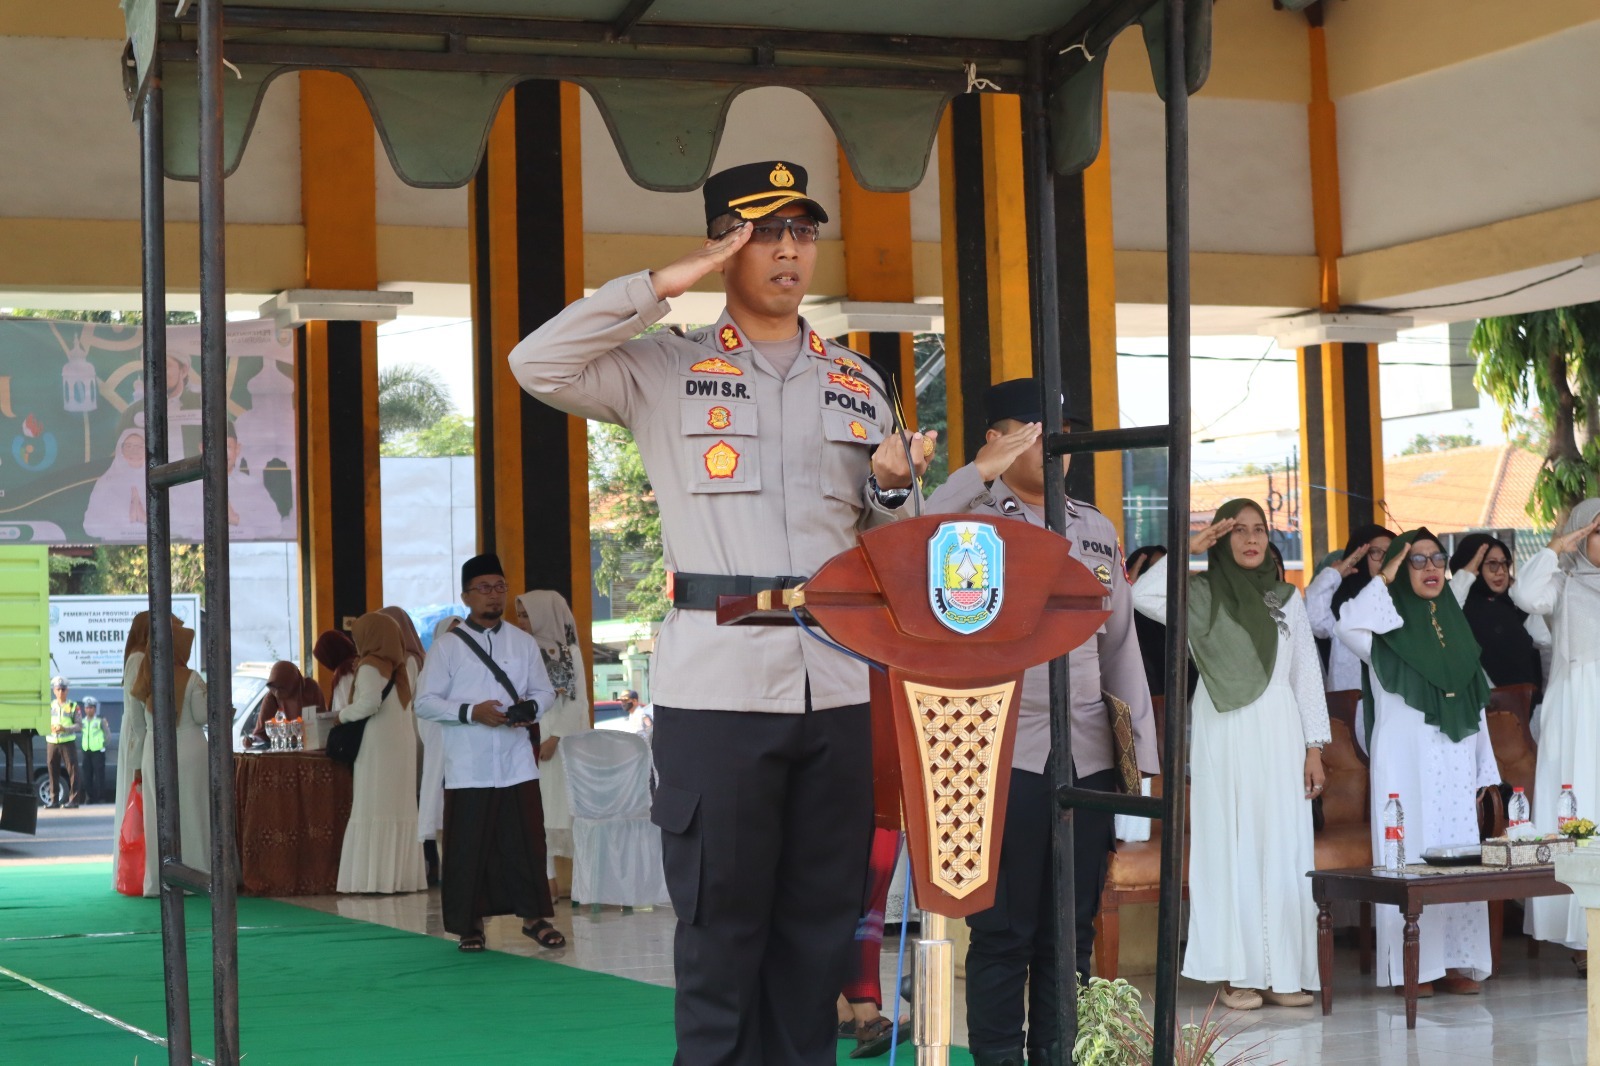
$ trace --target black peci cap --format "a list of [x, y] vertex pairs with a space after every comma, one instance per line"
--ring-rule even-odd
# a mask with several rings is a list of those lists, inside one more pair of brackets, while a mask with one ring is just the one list
[[[1025, 423], [1040, 423], [1044, 421], [1042, 403], [1042, 388], [1035, 378], [1018, 378], [998, 383], [985, 390], [983, 400], [986, 426], [992, 427], [1001, 420], [1010, 419]], [[1063, 402], [1063, 423], [1088, 428], [1088, 423], [1067, 413]]]
[[718, 217], [731, 214], [745, 220], [760, 219], [783, 207], [797, 203], [806, 207], [818, 223], [827, 223], [828, 215], [821, 205], [807, 196], [807, 173], [804, 167], [784, 161], [770, 161], [740, 165], [724, 170], [708, 178], [703, 187], [707, 227]]
[[461, 581], [463, 590], [467, 589], [476, 578], [484, 576], [504, 576], [504, 570], [497, 555], [491, 553], [478, 555], [469, 559], [463, 564], [461, 572]]

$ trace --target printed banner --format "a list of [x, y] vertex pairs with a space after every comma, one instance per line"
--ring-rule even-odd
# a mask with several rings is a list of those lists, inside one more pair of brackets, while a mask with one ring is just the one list
[[[145, 596], [89, 596], [59, 595], [50, 597], [49, 607], [51, 675], [63, 677], [72, 685], [119, 685], [123, 682], [125, 644], [133, 617], [150, 607]], [[199, 596], [195, 594], [173, 594], [172, 613], [187, 627], [195, 631], [196, 637], [188, 664], [199, 671], [202, 646]]]
[[[144, 544], [146, 540], [144, 406], [140, 327], [5, 317], [0, 320], [0, 541], [47, 544]], [[292, 335], [260, 320], [227, 325], [229, 537], [237, 541], [278, 541], [295, 539], [295, 374]], [[171, 460], [200, 454], [199, 326], [168, 327], [167, 396]], [[171, 492], [173, 540], [198, 543], [203, 537], [202, 485], [194, 481]]]

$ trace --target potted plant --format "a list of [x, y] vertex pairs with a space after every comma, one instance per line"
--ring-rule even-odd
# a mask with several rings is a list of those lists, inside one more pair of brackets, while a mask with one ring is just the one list
[[1575, 841], [1576, 845], [1580, 847], [1587, 847], [1596, 832], [1596, 823], [1586, 818], [1576, 818], [1570, 820], [1560, 827], [1560, 832], [1567, 837]]
[[[1143, 1010], [1141, 992], [1125, 980], [1107, 980], [1096, 977], [1078, 989], [1078, 1033], [1072, 1060], [1075, 1066], [1152, 1066], [1154, 1030]], [[1180, 1026], [1174, 1066], [1243, 1066], [1260, 1061], [1266, 1054], [1260, 1041], [1224, 1059], [1224, 1048], [1248, 1028], [1239, 1012], [1228, 1010], [1218, 1016], [1215, 997], [1201, 1020]]]

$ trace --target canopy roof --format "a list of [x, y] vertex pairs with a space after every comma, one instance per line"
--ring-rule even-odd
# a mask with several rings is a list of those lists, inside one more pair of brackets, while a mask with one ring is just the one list
[[[833, 127], [859, 182], [869, 189], [900, 192], [922, 180], [942, 110], [954, 95], [980, 88], [1022, 93], [1035, 69], [1047, 96], [1054, 166], [1060, 174], [1081, 171], [1098, 154], [1105, 54], [1113, 37], [1135, 22], [1141, 22], [1158, 91], [1165, 92], [1161, 0], [807, 0], [396, 0], [224, 0], [225, 56], [240, 76], [225, 79], [225, 162], [230, 174], [240, 159], [265, 87], [281, 72], [306, 68], [336, 70], [351, 76], [368, 101], [380, 137], [399, 177], [417, 187], [456, 187], [475, 172], [500, 98], [521, 79], [552, 78], [576, 82], [595, 98], [631, 178], [646, 188], [678, 192], [698, 187], [710, 171], [729, 104], [745, 88], [786, 85], [808, 94]], [[170, 177], [194, 178], [197, 168], [196, 25], [192, 4], [180, 19], [172, 0], [121, 0], [129, 37], [126, 71], [129, 95], [137, 106], [159, 62], [166, 109], [166, 163]], [[1204, 83], [1210, 56], [1210, 1], [1187, 4], [1190, 93]]]

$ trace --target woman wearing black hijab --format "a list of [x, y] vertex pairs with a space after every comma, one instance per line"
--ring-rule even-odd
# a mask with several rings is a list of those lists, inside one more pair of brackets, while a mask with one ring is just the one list
[[[1308, 585], [1305, 592], [1306, 605], [1314, 635], [1321, 639], [1332, 639], [1336, 622], [1342, 606], [1359, 593], [1382, 569], [1384, 555], [1396, 534], [1374, 523], [1354, 529], [1346, 543], [1342, 560], [1323, 569]], [[1335, 640], [1330, 644], [1325, 678], [1327, 691], [1355, 690], [1361, 688], [1361, 663], [1352, 651], [1340, 641]]]
[[1513, 579], [1513, 553], [1507, 544], [1486, 533], [1473, 533], [1461, 539], [1451, 557], [1451, 590], [1462, 607], [1480, 647], [1482, 666], [1495, 687], [1529, 683], [1536, 687], [1535, 706], [1540, 702], [1544, 679], [1539, 647], [1550, 643], [1550, 633], [1542, 618], [1528, 615], [1513, 602], [1509, 592]]

